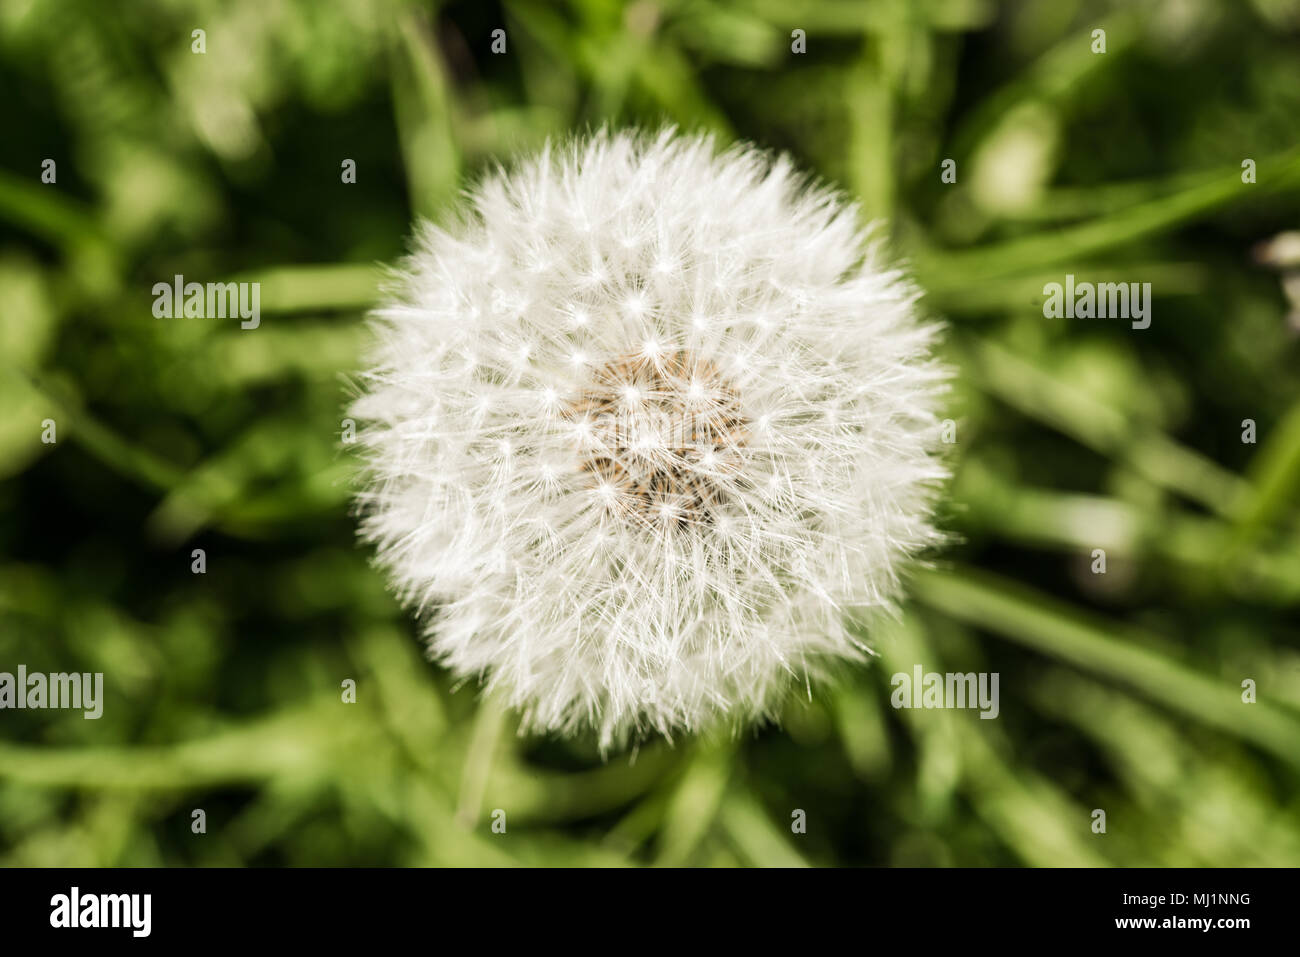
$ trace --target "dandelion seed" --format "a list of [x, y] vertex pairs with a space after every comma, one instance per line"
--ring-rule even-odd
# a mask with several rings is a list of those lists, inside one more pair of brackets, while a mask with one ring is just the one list
[[[430, 653], [460, 677], [479, 677], [519, 709], [527, 727], [571, 733], [592, 726], [606, 749], [637, 733], [695, 731], [723, 717], [740, 721], [772, 715], [789, 689], [823, 675], [830, 663], [867, 654], [845, 629], [845, 612], [893, 602], [905, 562], [938, 539], [929, 515], [943, 473], [936, 410], [944, 372], [930, 355], [936, 329], [916, 317], [914, 287], [881, 260], [851, 205], [794, 173], [788, 163], [742, 145], [718, 154], [709, 139], [665, 134], [600, 134], [498, 174], [472, 192], [456, 229], [424, 228], [386, 307], [375, 314], [376, 345], [352, 414], [360, 421], [367, 473], [358, 500], [363, 532], [404, 601], [421, 610]], [[546, 269], [501, 267], [486, 277], [482, 263], [546, 263]]]

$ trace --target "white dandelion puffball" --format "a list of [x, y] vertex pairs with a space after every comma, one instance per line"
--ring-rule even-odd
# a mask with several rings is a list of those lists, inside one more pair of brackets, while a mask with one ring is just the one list
[[946, 373], [930, 355], [936, 328], [916, 318], [917, 292], [898, 271], [884, 267], [851, 205], [797, 173], [788, 160], [741, 145], [719, 154], [709, 138], [661, 134], [603, 133], [543, 153], [484, 180], [469, 193], [455, 225], [424, 228], [384, 307], [372, 316], [377, 341], [352, 414], [360, 419], [365, 475], [358, 501], [363, 531], [402, 598], [421, 614], [431, 655], [460, 677], [477, 677], [521, 712], [525, 728], [572, 732], [593, 726], [604, 748], [642, 732], [696, 731], [723, 716], [743, 720], [771, 715], [790, 686], [820, 676], [830, 662], [866, 652], [846, 628], [845, 611], [891, 605], [905, 560], [938, 538], [928, 516], [942, 478], [936, 410]]

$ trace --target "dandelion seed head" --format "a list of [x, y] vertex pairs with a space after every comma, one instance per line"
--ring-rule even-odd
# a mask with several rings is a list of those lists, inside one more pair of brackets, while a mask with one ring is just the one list
[[930, 353], [937, 330], [917, 317], [915, 288], [883, 259], [850, 204], [796, 174], [788, 162], [743, 145], [719, 153], [708, 138], [606, 132], [554, 149], [488, 178], [470, 192], [456, 226], [426, 226], [373, 324], [376, 341], [355, 407], [366, 466], [358, 501], [362, 533], [403, 599], [420, 612], [430, 654], [460, 677], [478, 677], [519, 710], [527, 727], [572, 733], [591, 726], [605, 748], [644, 732], [691, 732], [724, 718], [741, 721], [773, 715], [790, 688], [823, 676], [833, 662], [865, 654], [845, 628], [848, 612], [891, 605], [906, 561], [939, 539], [929, 517], [942, 469], [937, 411], [944, 374]]

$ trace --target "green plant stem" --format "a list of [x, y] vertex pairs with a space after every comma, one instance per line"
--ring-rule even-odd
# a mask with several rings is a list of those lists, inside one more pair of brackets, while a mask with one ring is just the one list
[[1152, 699], [1205, 724], [1236, 735], [1300, 768], [1300, 716], [1266, 701], [1243, 703], [1240, 686], [1230, 679], [1211, 678], [1147, 649], [1152, 639], [1127, 625], [1093, 621], [1062, 603], [1003, 578], [969, 569], [920, 570], [915, 577], [915, 594], [924, 604], [960, 621], [989, 630], [1049, 656], [1135, 688]]

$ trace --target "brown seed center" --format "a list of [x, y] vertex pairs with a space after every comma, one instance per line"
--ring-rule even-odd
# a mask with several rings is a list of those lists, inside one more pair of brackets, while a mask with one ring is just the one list
[[740, 452], [747, 439], [748, 421], [741, 410], [738, 394], [714, 364], [681, 349], [652, 356], [634, 355], [618, 357], [598, 369], [589, 383], [565, 409], [566, 418], [581, 426], [580, 468], [612, 514], [644, 522], [681, 527], [710, 521], [737, 483]]

